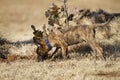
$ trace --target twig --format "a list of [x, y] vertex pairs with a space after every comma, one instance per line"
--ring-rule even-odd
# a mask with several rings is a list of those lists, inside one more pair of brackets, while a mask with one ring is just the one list
[[69, 25], [68, 16], [67, 8], [66, 4], [67, 0], [64, 0], [64, 12], [66, 15], [66, 25], [69, 29]]

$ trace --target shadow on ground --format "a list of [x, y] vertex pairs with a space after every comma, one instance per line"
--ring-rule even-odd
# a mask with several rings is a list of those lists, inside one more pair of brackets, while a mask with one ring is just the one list
[[[119, 45], [120, 42], [117, 42], [113, 44], [102, 45], [100, 44], [103, 49], [105, 57], [112, 57], [110, 56], [116, 57], [120, 57], [120, 43]], [[92, 49], [89, 47], [91, 46], [85, 45], [81, 47], [77, 47], [74, 51], [69, 51], [70, 53], [73, 52], [83, 56], [90, 54], [88, 55], [92, 55], [91, 52], [92, 54]]]
[[[12, 46], [17, 46], [15, 47], [19, 48], [25, 45], [29, 44], [33, 44], [32, 38], [31, 40], [22, 41], [12, 42], [4, 38], [0, 38], [0, 57], [4, 59], [6, 59], [8, 54], [11, 54], [9, 52], [9, 48], [14, 47]], [[110, 57], [116, 58], [120, 57], [120, 43], [119, 45], [120, 42], [115, 42], [117, 43], [110, 45], [112, 44], [102, 45], [101, 45], [104, 51], [105, 58], [106, 56], [107, 58]], [[79, 57], [83, 56], [81, 57], [91, 55], [92, 57], [93, 53], [95, 55], [92, 51], [92, 49], [87, 45], [83, 45], [83, 46], [75, 48], [74, 50], [69, 50], [70, 56], [72, 52], [73, 56], [70, 57]], [[60, 55], [58, 56], [61, 56], [61, 52], [60, 50]]]

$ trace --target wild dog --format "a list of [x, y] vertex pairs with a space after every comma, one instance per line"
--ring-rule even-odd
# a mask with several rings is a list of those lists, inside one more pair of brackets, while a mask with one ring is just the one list
[[[120, 13], [109, 13], [101, 9], [100, 9], [96, 11], [91, 11], [88, 9], [83, 9], [81, 10], [77, 10], [73, 12], [75, 13], [71, 13], [68, 18], [68, 20], [70, 20], [71, 22], [71, 20], [75, 22], [77, 24], [81, 24], [82, 25], [86, 24], [90, 25], [98, 23], [103, 23], [111, 19], [112, 22], [112, 19], [116, 17], [120, 17]], [[110, 25], [105, 25], [107, 26], [99, 26], [105, 30], [105, 34], [103, 35], [107, 38], [110, 38]], [[96, 27], [94, 30], [94, 31], [96, 35], [96, 29], [95, 31]]]
[[74, 44], [86, 42], [92, 49], [95, 54], [96, 52], [98, 57], [99, 56], [103, 58], [103, 50], [96, 42], [94, 38], [94, 35], [93, 28], [99, 26], [108, 24], [108, 21], [107, 23], [101, 24], [95, 24], [90, 27], [88, 26], [90, 25], [79, 25], [75, 27], [71, 28], [70, 29], [66, 31], [61, 34], [57, 34], [53, 32], [52, 32], [45, 38], [44, 39], [43, 32], [41, 31], [36, 30], [34, 25], [31, 25], [31, 26], [34, 31], [33, 33], [34, 35], [33, 39], [36, 45], [38, 46], [36, 52], [38, 56], [38, 61], [43, 60], [48, 57], [48, 53], [51, 49], [53, 47], [57, 47], [57, 48], [53, 54], [53, 56], [60, 47], [62, 50], [62, 55], [65, 60], [68, 56], [67, 53], [68, 47], [69, 45], [73, 45]]
[[62, 55], [64, 59], [67, 59], [68, 55], [67, 57], [67, 50], [68, 46], [66, 42], [65, 42], [63, 38], [61, 38], [61, 35], [57, 35], [56, 33], [52, 32], [45, 38], [44, 39], [43, 32], [42, 31], [36, 30], [34, 25], [31, 25], [32, 29], [34, 30], [33, 34], [34, 34], [33, 40], [34, 42], [37, 46], [36, 52], [38, 56], [37, 55], [37, 60], [40, 61], [41, 59], [41, 61], [48, 57], [48, 53], [52, 48], [52, 47], [56, 46], [54, 47], [58, 47], [57, 48], [53, 54], [60, 48], [62, 49]]

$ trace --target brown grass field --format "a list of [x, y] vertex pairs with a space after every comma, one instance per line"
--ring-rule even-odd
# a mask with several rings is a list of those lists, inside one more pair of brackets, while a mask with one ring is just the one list
[[[106, 60], [97, 60], [95, 57], [88, 54], [89, 49], [85, 47], [81, 49], [79, 49], [79, 48], [69, 52], [71, 59], [67, 60], [58, 59], [55, 61], [46, 60], [42, 62], [36, 62], [36, 61], [32, 55], [36, 53], [35, 52], [36, 47], [34, 44], [30, 43], [30, 44], [26, 42], [27, 43], [20, 45], [22, 46], [15, 47], [17, 46], [11, 46], [13, 47], [8, 50], [12, 54], [21, 55], [25, 56], [26, 55], [30, 55], [31, 57], [27, 59], [24, 59], [24, 57], [20, 58], [15, 61], [10, 62], [8, 63], [4, 62], [0, 62], [0, 80], [120, 80], [120, 18], [115, 18], [111, 23], [110, 21], [110, 25], [112, 25], [111, 32], [114, 35], [109, 39], [104, 39], [100, 33], [102, 33], [98, 31], [97, 36], [97, 41], [103, 48], [104, 52], [106, 56]], [[31, 23], [38, 27], [37, 28], [41, 29], [42, 24], [47, 24], [47, 20], [44, 15], [44, 13], [48, 8], [51, 2], [53, 2], [57, 4], [57, 5], [61, 5], [64, 3], [60, 2], [62, 0], [1, 0], [0, 3], [0, 39], [1, 37], [13, 42], [20, 41], [21, 41], [20, 44], [23, 41], [32, 39], [33, 35], [32, 29], [30, 27]], [[89, 9], [94, 10], [101, 8], [106, 11], [110, 13], [115, 13], [120, 12], [120, 0], [72, 0], [68, 0], [67, 6], [71, 9], [76, 7], [77, 8], [83, 9], [85, 8]]]

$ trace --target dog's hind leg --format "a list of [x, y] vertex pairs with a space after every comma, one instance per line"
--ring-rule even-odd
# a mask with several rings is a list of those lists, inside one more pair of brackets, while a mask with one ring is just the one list
[[93, 34], [89, 34], [87, 38], [87, 42], [92, 49], [94, 53], [98, 53], [97, 54], [96, 56], [98, 56], [102, 58], [103, 59], [104, 59], [103, 52], [102, 46], [101, 48], [96, 42], [94, 38]]

